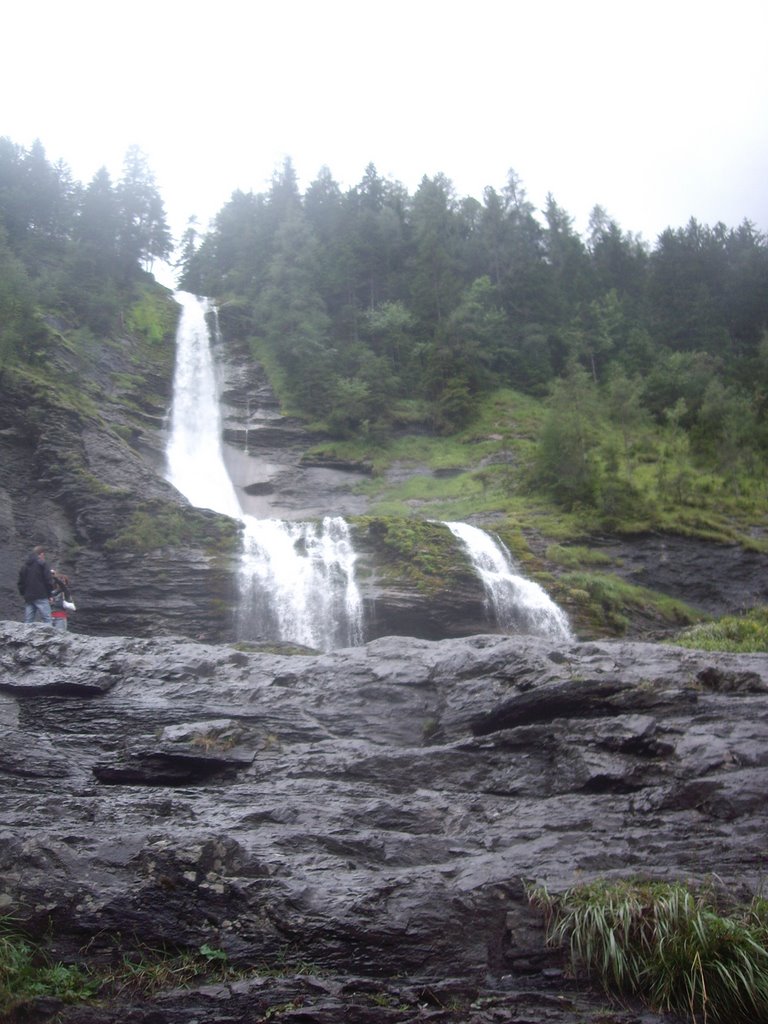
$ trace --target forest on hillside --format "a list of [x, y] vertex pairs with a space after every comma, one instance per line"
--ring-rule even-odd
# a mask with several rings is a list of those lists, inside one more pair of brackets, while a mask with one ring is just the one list
[[6, 137], [0, 138], [0, 365], [43, 361], [54, 340], [45, 318], [55, 314], [96, 336], [111, 337], [122, 323], [136, 285], [157, 260], [167, 259], [174, 249], [163, 203], [145, 155], [135, 145], [126, 152], [121, 179], [114, 184], [105, 168], [101, 168], [86, 186], [74, 179], [65, 163], [50, 164], [39, 140], [27, 150]]
[[[413, 195], [369, 166], [359, 184], [344, 191], [325, 168], [302, 194], [289, 159], [262, 194], [235, 192], [204, 234], [191, 221], [176, 253], [181, 287], [215, 299], [230, 336], [247, 339], [289, 408], [338, 438], [365, 438], [375, 445], [403, 429], [429, 430], [445, 436], [468, 427], [489, 394], [501, 388], [548, 401], [528, 481], [565, 506], [614, 507], [636, 499], [633, 468], [644, 457], [637, 439], [654, 426], [664, 432], [666, 454], [656, 482], [683, 496], [685, 477], [698, 462], [738, 490], [744, 477], [763, 478], [768, 449], [768, 241], [752, 224], [668, 227], [652, 245], [619, 226], [601, 207], [594, 207], [585, 238], [576, 233], [572, 219], [550, 195], [543, 210], [534, 209], [514, 171], [500, 190], [486, 188], [482, 200], [457, 196], [447, 176], [424, 177]], [[102, 168], [87, 186], [73, 181], [65, 165], [50, 165], [39, 142], [28, 150], [0, 138], [0, 364], [45, 358], [47, 316], [58, 313], [99, 336], [113, 336], [124, 315], [127, 295], [156, 259], [169, 259], [173, 249], [162, 203], [144, 155], [134, 146], [126, 156], [123, 177], [114, 185]]]
[[421, 422], [446, 435], [468, 426], [486, 394], [500, 387], [550, 399], [531, 479], [566, 506], [630, 502], [636, 497], [629, 471], [619, 495], [620, 468], [631, 470], [633, 441], [645, 423], [664, 426], [672, 461], [697, 459], [731, 479], [760, 473], [768, 450], [768, 243], [752, 224], [706, 226], [696, 222], [663, 231], [652, 247], [620, 227], [600, 206], [593, 209], [586, 239], [574, 230], [572, 219], [549, 195], [544, 211], [535, 211], [514, 171], [500, 191], [487, 187], [482, 201], [457, 197], [447, 176], [424, 177], [414, 195], [368, 166], [359, 185], [344, 192], [325, 168], [302, 195], [289, 159], [263, 195], [235, 193], [202, 239], [191, 224], [180, 253], [183, 287], [220, 299], [225, 317], [253, 341], [254, 352], [273, 366], [294, 406], [339, 436], [384, 436], [395, 427]]

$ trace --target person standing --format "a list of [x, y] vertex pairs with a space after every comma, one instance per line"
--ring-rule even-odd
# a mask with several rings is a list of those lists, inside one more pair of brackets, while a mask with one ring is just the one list
[[25, 623], [34, 623], [39, 615], [40, 620], [49, 625], [53, 625], [50, 598], [53, 588], [50, 569], [46, 563], [44, 547], [38, 545], [30, 552], [20, 570], [18, 578], [18, 589], [25, 602]]

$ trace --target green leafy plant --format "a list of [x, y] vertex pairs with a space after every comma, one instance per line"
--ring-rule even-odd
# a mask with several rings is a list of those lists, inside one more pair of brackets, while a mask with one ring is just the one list
[[595, 979], [608, 991], [635, 996], [657, 1011], [687, 1014], [692, 1022], [712, 1024], [751, 1024], [768, 1019], [768, 917], [765, 900], [757, 898], [747, 908], [732, 908], [723, 916], [712, 891], [696, 893], [683, 884], [625, 880], [609, 882], [599, 880], [552, 895], [544, 886], [528, 887], [528, 900], [545, 914], [548, 943], [567, 949], [573, 972]]
[[228, 957], [225, 951], [218, 948], [211, 947], [208, 943], [199, 947], [199, 952], [205, 960], [212, 964], [226, 964], [228, 961]]
[[100, 986], [100, 980], [80, 966], [50, 961], [41, 948], [16, 929], [11, 918], [0, 918], [0, 1018], [14, 1007], [29, 1000], [45, 996], [54, 997], [66, 1002], [82, 1001], [93, 996]]

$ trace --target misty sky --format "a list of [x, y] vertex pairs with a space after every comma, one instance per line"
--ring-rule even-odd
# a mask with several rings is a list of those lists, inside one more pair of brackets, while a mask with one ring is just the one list
[[55, 4], [45, 0], [4, 11], [0, 93], [0, 133], [26, 147], [39, 137], [51, 162], [62, 159], [85, 184], [103, 164], [117, 181], [126, 149], [136, 143], [146, 154], [177, 238], [193, 213], [203, 228], [236, 189], [264, 191], [286, 155], [293, 159], [302, 192], [325, 164], [344, 189], [359, 182], [368, 163], [414, 192], [422, 176], [444, 172], [459, 194], [481, 198], [485, 185], [501, 189], [513, 167], [538, 209], [550, 191], [584, 233], [591, 208], [599, 202], [620, 225], [652, 242], [665, 226], [681, 227], [691, 218], [735, 226], [746, 217], [768, 232], [768, 75], [765, 70], [768, 11], [766, 0], [628, 2], [588, 0], [392, 0], [388, 2], [288, 0], [281, 4], [249, 0], [72, 0]]

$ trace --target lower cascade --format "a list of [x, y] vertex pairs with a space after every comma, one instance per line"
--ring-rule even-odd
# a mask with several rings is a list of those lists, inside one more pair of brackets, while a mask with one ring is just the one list
[[446, 525], [463, 544], [472, 563], [485, 588], [487, 604], [499, 628], [507, 632], [520, 632], [566, 640], [573, 639], [566, 615], [538, 584], [521, 576], [515, 572], [509, 551], [498, 538], [465, 522], [447, 522]]
[[261, 520], [246, 515], [243, 552], [240, 569], [241, 603], [239, 613], [238, 634], [243, 638], [255, 639], [267, 635], [326, 651], [340, 647], [355, 646], [363, 643], [362, 602], [354, 577], [355, 555], [346, 521], [341, 517], [324, 517], [322, 523], [288, 522], [273, 519]]
[[176, 360], [170, 437], [167, 450], [168, 480], [193, 504], [239, 519], [243, 524], [243, 548], [239, 567], [240, 603], [237, 619], [237, 636], [243, 640], [281, 640], [324, 650], [363, 643], [362, 602], [354, 577], [355, 556], [346, 522], [340, 517], [325, 517], [321, 523], [260, 520], [243, 514], [237, 494], [225, 467], [221, 447], [221, 421], [215, 365], [206, 317], [214, 312], [209, 302], [184, 292], [174, 293], [182, 309], [176, 340]]

